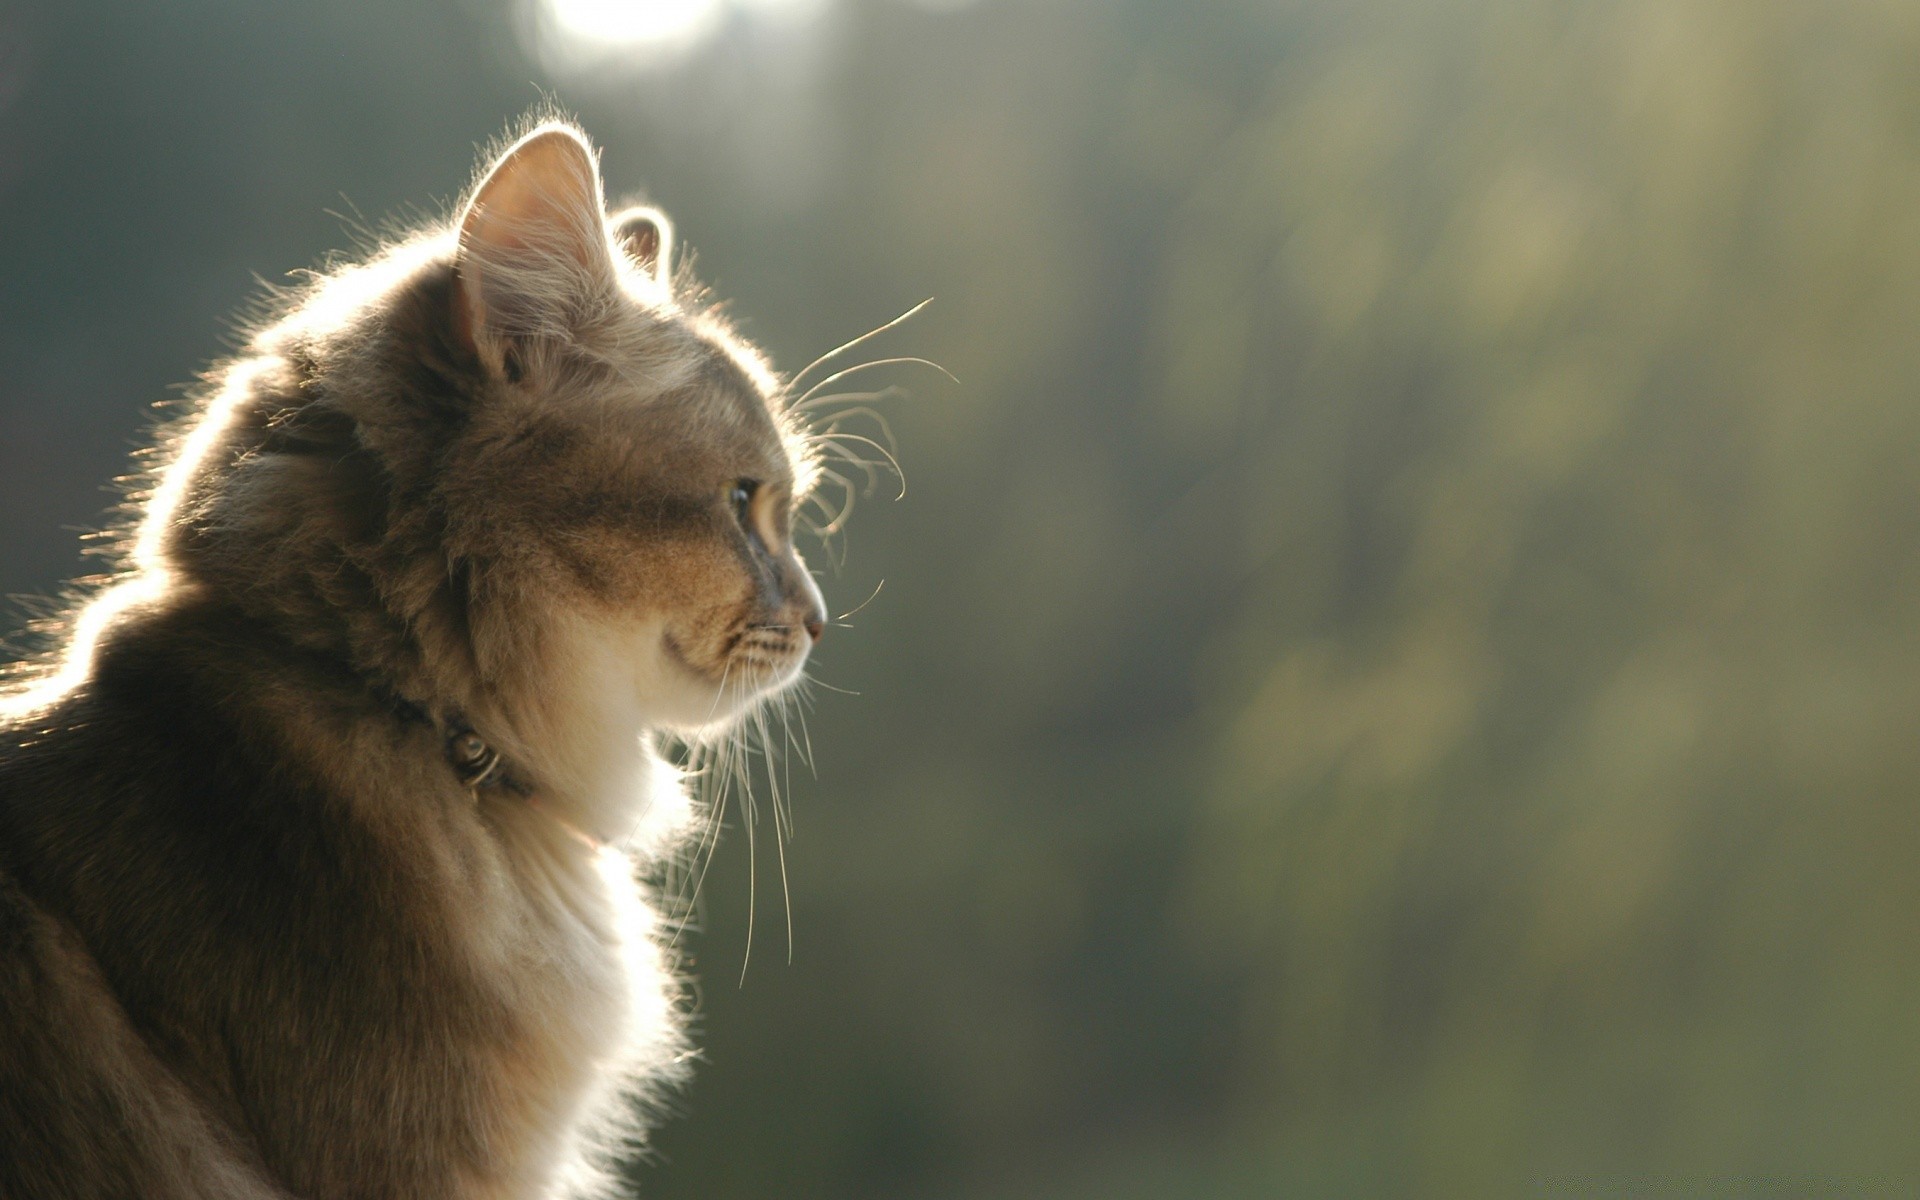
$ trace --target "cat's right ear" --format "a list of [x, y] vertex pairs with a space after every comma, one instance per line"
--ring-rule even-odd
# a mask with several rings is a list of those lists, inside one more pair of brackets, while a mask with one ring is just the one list
[[516, 142], [496, 162], [474, 192], [460, 220], [455, 266], [454, 328], [459, 341], [494, 371], [513, 377], [524, 365], [515, 347], [531, 339], [563, 338], [618, 285], [606, 224], [602, 187], [594, 154], [581, 135], [565, 125], [547, 123]]

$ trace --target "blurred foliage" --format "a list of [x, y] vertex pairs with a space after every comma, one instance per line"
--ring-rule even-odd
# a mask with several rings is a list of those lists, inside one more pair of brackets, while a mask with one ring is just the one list
[[[1913, 1177], [1920, 1090], [1920, 820], [1920, 623], [1915, 622], [1920, 444], [1920, 8], [1871, 0], [1267, 3], [916, 6], [849, 0], [810, 20], [737, 14], [717, 38], [675, 61], [561, 72], [527, 50], [512, 13], [476, 0], [265, 7], [206, 0], [164, 8], [101, 1], [0, 15], [0, 485], [6, 588], [45, 592], [76, 565], [63, 526], [91, 525], [145, 405], [218, 351], [215, 317], [247, 292], [246, 274], [310, 262], [344, 242], [337, 192], [374, 216], [459, 189], [474, 145], [548, 90], [603, 142], [615, 187], [648, 186], [752, 330], [790, 369], [932, 294], [937, 304], [874, 351], [929, 355], [958, 374], [886, 403], [910, 484], [901, 504], [862, 503], [827, 581], [838, 612], [885, 586], [824, 648], [810, 731], [820, 780], [796, 779], [790, 964], [766, 822], [752, 863], [736, 827], [704, 889], [702, 1070], [642, 1179], [650, 1196], [1169, 1198], [1705, 1189], [1708, 1178], [1785, 1191]], [[755, 945], [743, 977], [751, 864], [758, 871]]]

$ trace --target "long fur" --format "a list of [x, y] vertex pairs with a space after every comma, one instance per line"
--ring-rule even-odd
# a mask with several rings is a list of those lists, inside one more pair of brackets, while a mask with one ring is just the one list
[[[688, 837], [690, 802], [654, 740], [720, 726], [798, 675], [825, 611], [791, 540], [791, 516], [815, 477], [809, 441], [766, 364], [672, 275], [670, 230], [652, 209], [606, 217], [595, 155], [576, 129], [549, 120], [493, 156], [456, 220], [404, 239], [290, 297], [164, 443], [124, 573], [79, 613], [58, 653], [8, 701], [0, 750], [0, 1197], [533, 1197], [598, 1194], [686, 1057], [680, 994], [642, 873]], [[471, 787], [452, 749], [472, 735], [504, 764], [497, 776]]]

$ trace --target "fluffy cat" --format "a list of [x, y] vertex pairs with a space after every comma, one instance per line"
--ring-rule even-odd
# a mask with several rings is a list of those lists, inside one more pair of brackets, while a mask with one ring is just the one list
[[671, 850], [690, 822], [680, 778], [654, 751], [654, 737], [716, 726], [797, 677], [825, 619], [820, 595], [791, 542], [792, 511], [817, 474], [805, 436], [764, 360], [672, 278], [668, 225], [648, 208], [606, 216], [595, 152], [573, 127], [549, 121], [498, 154], [454, 220], [316, 282], [212, 377], [208, 396], [168, 445], [121, 581], [80, 612], [61, 655], [10, 700], [0, 736], [0, 1190], [7, 1200], [273, 1198], [515, 1198], [598, 1193], [633, 1098], [676, 1077], [685, 1058], [676, 988], [636, 866]]

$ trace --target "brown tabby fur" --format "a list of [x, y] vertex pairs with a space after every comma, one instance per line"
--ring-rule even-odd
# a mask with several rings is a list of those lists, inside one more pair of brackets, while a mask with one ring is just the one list
[[[652, 737], [713, 726], [797, 675], [822, 618], [819, 595], [790, 542], [790, 512], [812, 482], [806, 443], [761, 359], [671, 281], [667, 226], [648, 209], [606, 218], [594, 154], [576, 130], [548, 122], [500, 154], [457, 219], [317, 283], [252, 340], [171, 445], [121, 581], [81, 613], [61, 657], [11, 701], [0, 735], [0, 1198], [540, 1198], [598, 1190], [633, 1090], [672, 1080], [683, 1057], [676, 996], [634, 860], [669, 851], [687, 818], [681, 782], [652, 751]], [[459, 749], [469, 728], [499, 755], [499, 769], [472, 788]]]

